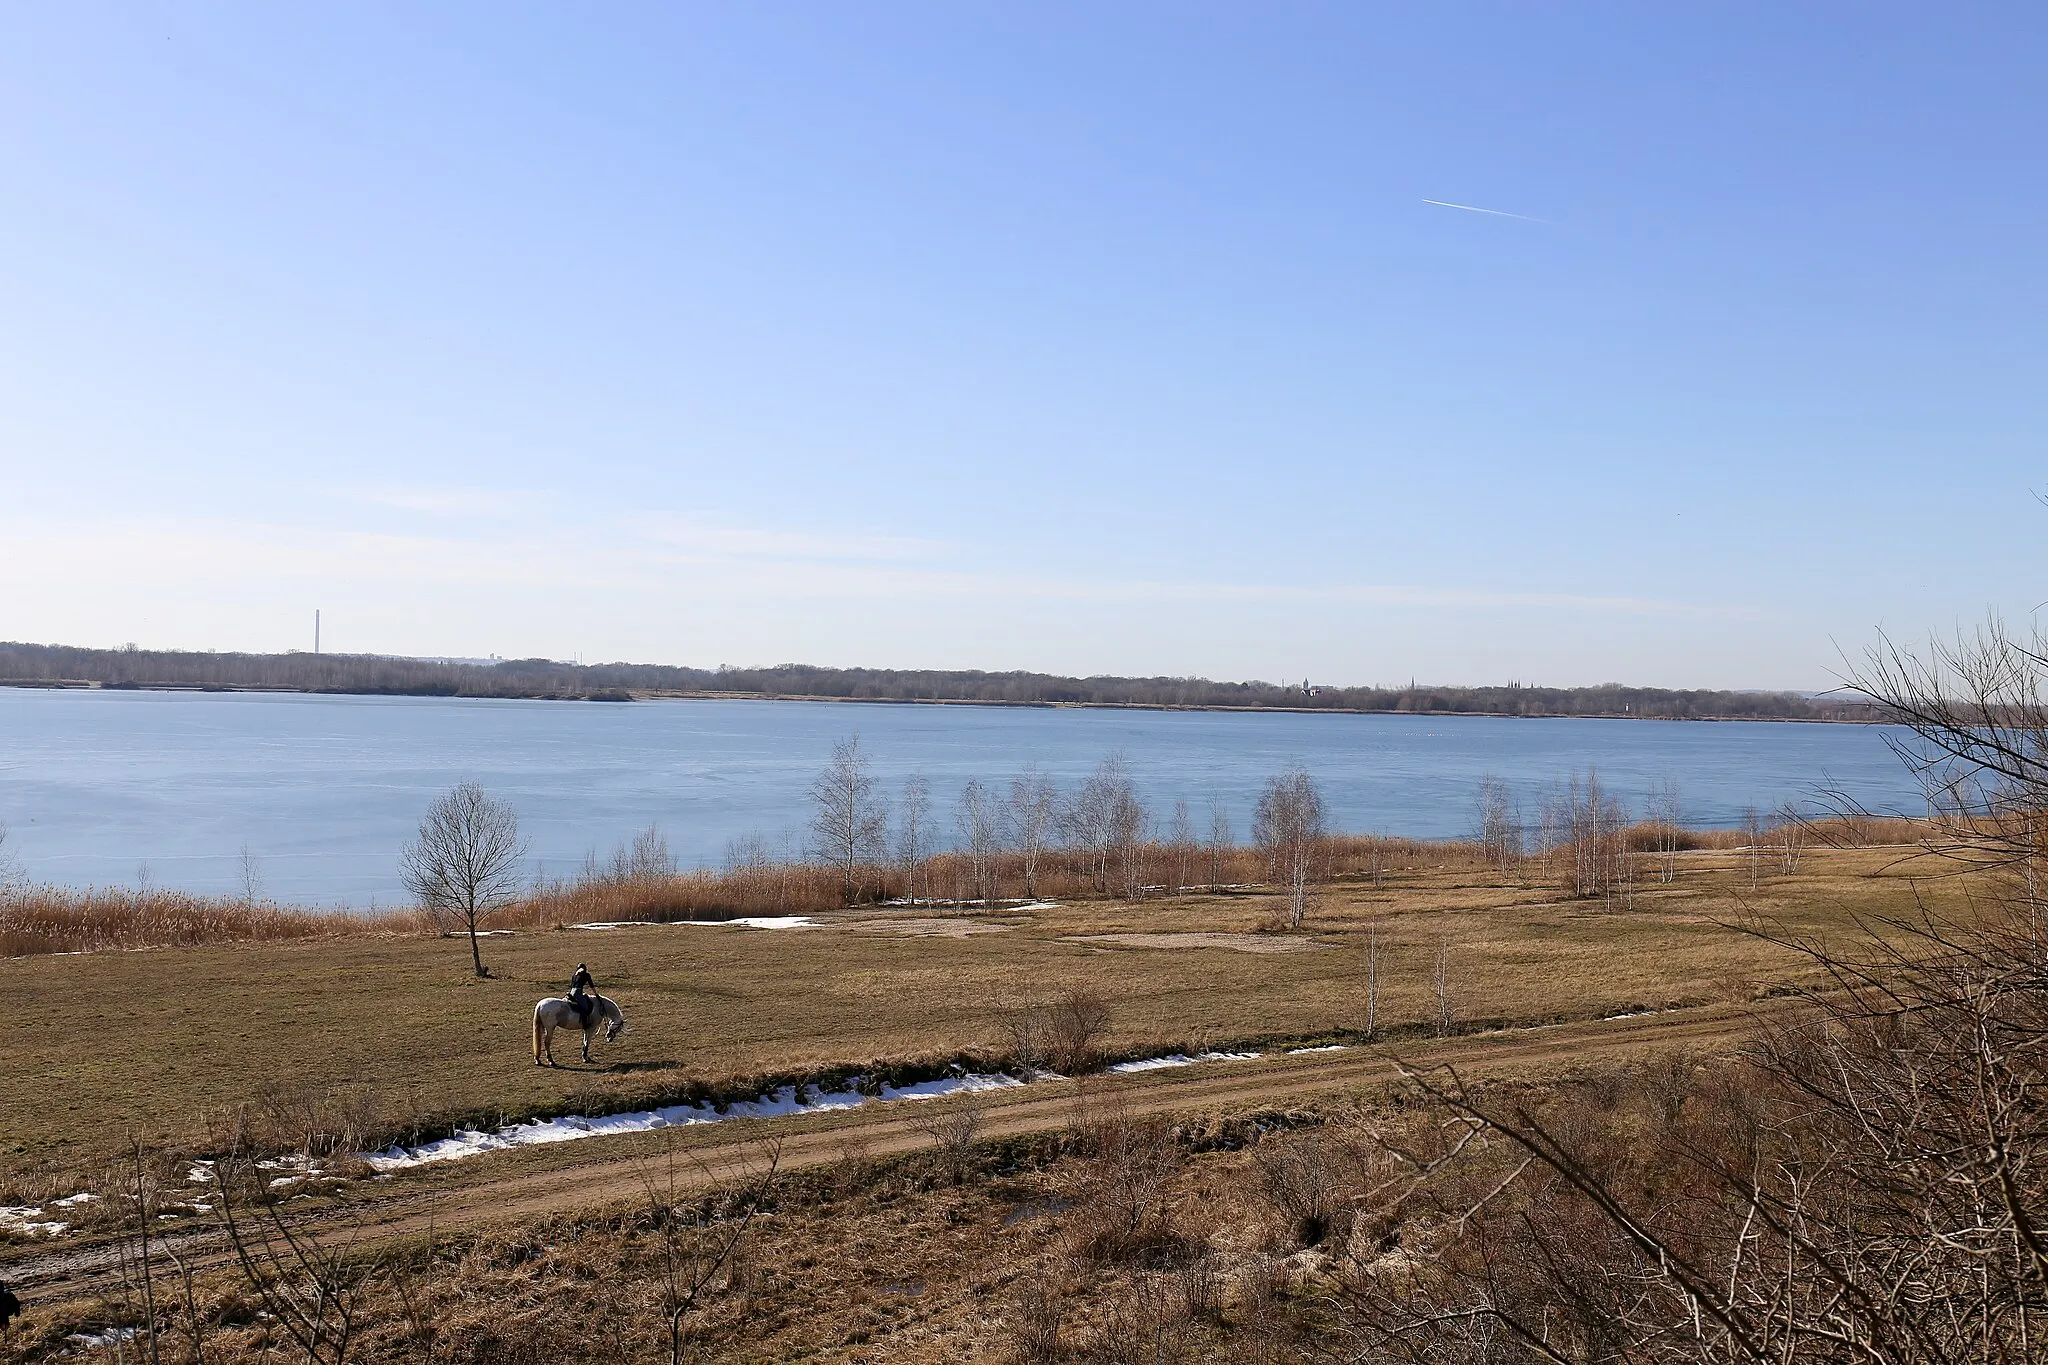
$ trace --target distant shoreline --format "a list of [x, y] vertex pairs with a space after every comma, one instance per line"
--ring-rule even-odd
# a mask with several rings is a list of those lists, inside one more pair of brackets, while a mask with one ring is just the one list
[[1613, 682], [1583, 687], [1548, 687], [1517, 681], [1487, 686], [1429, 685], [1361, 686], [1170, 676], [1059, 675], [1016, 670], [841, 668], [792, 663], [755, 667], [563, 662], [545, 659], [446, 659], [311, 653], [256, 654], [88, 648], [0, 641], [0, 685], [117, 689], [281, 692], [320, 695], [448, 696], [619, 702], [661, 699], [787, 700], [1128, 710], [1449, 715], [1647, 719], [1871, 721], [1882, 711], [1852, 698], [1782, 691], [1635, 687]]
[[275, 695], [398, 697], [501, 701], [592, 702], [602, 704], [671, 701], [795, 702], [903, 706], [957, 706], [1002, 709], [1055, 709], [1317, 715], [1404, 716], [1432, 719], [1505, 719], [1528, 720], [1587, 719], [1662, 722], [1860, 725], [1884, 723], [1882, 717], [1737, 715], [1726, 714], [1658, 715], [1627, 711], [1510, 711], [1503, 709], [1459, 709], [1077, 700], [1026, 700], [929, 697], [883, 697], [717, 690], [621, 689], [602, 695], [539, 691], [471, 693], [426, 688], [318, 687], [252, 684], [211, 684], [162, 681], [108, 683], [91, 679], [42, 679], [0, 678], [0, 687], [28, 690], [270, 694]]

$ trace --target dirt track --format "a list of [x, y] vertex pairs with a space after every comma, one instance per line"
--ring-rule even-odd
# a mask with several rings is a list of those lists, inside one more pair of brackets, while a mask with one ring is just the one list
[[[1647, 1048], [1722, 1046], [1740, 1037], [1764, 1017], [1785, 1013], [1790, 1001], [1749, 1008], [1720, 1007], [1414, 1043], [1395, 1051], [1368, 1049], [1272, 1056], [1251, 1062], [1219, 1062], [1089, 1082], [1088, 1094], [1113, 1094], [1134, 1114], [1237, 1111], [1388, 1081], [1398, 1073], [1397, 1061], [1416, 1066], [1453, 1064], [1467, 1077], [1557, 1067]], [[547, 1169], [510, 1171], [492, 1154], [464, 1161], [453, 1185], [406, 1177], [356, 1186], [346, 1203], [304, 1215], [306, 1224], [344, 1231], [359, 1248], [494, 1222], [645, 1200], [651, 1134], [577, 1142]], [[879, 1158], [931, 1145], [917, 1121], [932, 1106], [959, 1101], [931, 1100], [861, 1107], [824, 1124], [779, 1134], [779, 1120], [748, 1121], [740, 1138], [722, 1125], [664, 1130], [660, 1139], [693, 1159], [677, 1167], [677, 1185], [698, 1185], [760, 1167], [765, 1142], [779, 1140], [779, 1166], [786, 1170], [839, 1160], [851, 1150]], [[118, 1281], [117, 1255], [110, 1240], [0, 1259], [0, 1277], [44, 1300], [93, 1293]], [[982, 1092], [984, 1137], [1058, 1130], [1071, 1122], [1081, 1084], [1061, 1081], [1008, 1092]], [[196, 1270], [226, 1263], [230, 1253], [220, 1232], [210, 1229], [167, 1234], [162, 1240]]]

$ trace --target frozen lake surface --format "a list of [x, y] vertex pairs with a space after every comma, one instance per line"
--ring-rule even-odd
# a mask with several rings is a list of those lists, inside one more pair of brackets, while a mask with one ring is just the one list
[[238, 886], [240, 850], [252, 852], [268, 895], [297, 903], [367, 905], [401, 900], [396, 858], [430, 799], [453, 783], [472, 778], [517, 807], [537, 865], [562, 875], [654, 822], [684, 863], [717, 865], [729, 840], [759, 833], [776, 849], [801, 850], [809, 786], [837, 739], [857, 731], [892, 802], [912, 773], [928, 776], [943, 830], [958, 790], [972, 776], [1003, 783], [1029, 762], [1070, 790], [1108, 753], [1120, 751], [1161, 829], [1177, 797], [1187, 799], [1204, 834], [1212, 798], [1223, 803], [1243, 839], [1261, 783], [1291, 760], [1304, 763], [1322, 784], [1337, 828], [1433, 838], [1469, 833], [1479, 778], [1497, 773], [1535, 810], [1548, 786], [1589, 767], [1635, 812], [1660, 778], [1676, 778], [1688, 824], [1734, 826], [1745, 809], [1808, 799], [1823, 785], [1849, 791], [1873, 809], [1917, 810], [1917, 794], [1876, 726], [1151, 711], [739, 701], [569, 702], [0, 688], [0, 813], [13, 851], [35, 879], [74, 886], [136, 883], [221, 892]]

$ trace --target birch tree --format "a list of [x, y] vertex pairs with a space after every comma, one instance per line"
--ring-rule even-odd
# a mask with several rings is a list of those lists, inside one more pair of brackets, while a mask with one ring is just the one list
[[1574, 771], [1562, 788], [1546, 801], [1544, 820], [1546, 838], [1564, 858], [1564, 877], [1569, 894], [1577, 898], [1602, 898], [1610, 902], [1616, 890], [1627, 890], [1626, 811], [1600, 784], [1596, 771], [1589, 769], [1583, 779]]
[[1320, 868], [1320, 857], [1325, 836], [1325, 806], [1320, 792], [1307, 770], [1296, 766], [1269, 780], [1255, 810], [1254, 838], [1267, 855], [1276, 880], [1282, 889], [1289, 925], [1297, 929], [1302, 924]]
[[811, 827], [813, 854], [839, 870], [842, 880], [843, 902], [851, 907], [862, 889], [862, 870], [885, 856], [888, 816], [877, 794], [877, 784], [856, 733], [835, 743], [829, 762], [813, 783], [809, 793], [814, 807]]
[[1138, 865], [1135, 846], [1144, 834], [1145, 816], [1121, 755], [1112, 753], [1086, 779], [1062, 815], [1062, 824], [1070, 846], [1086, 859], [1094, 888], [1100, 893], [1110, 891], [1113, 871], [1121, 873], [1127, 890], [1135, 895], [1137, 887], [1130, 884]]
[[995, 796], [979, 779], [971, 779], [963, 790], [955, 812], [961, 848], [967, 855], [974, 897], [988, 907], [995, 899], [998, 867], [1002, 846], [1002, 808]]
[[1212, 796], [1210, 802], [1210, 829], [1206, 846], [1209, 889], [1213, 893], [1222, 891], [1224, 870], [1235, 847], [1235, 836], [1229, 814], [1220, 796]]
[[935, 851], [931, 845], [930, 786], [928, 779], [919, 773], [908, 779], [904, 787], [897, 851], [898, 860], [903, 872], [908, 897], [913, 907], [919, 902], [919, 878], [926, 875], [925, 864]]
[[1053, 783], [1034, 766], [1027, 766], [1024, 771], [1011, 780], [1009, 791], [1009, 821], [1021, 860], [1025, 896], [1035, 899], [1037, 895], [1037, 875], [1041, 858], [1054, 836], [1058, 813], [1058, 795]]
[[1522, 858], [1523, 836], [1520, 809], [1512, 790], [1497, 775], [1487, 774], [1481, 780], [1476, 806], [1477, 822], [1476, 833], [1486, 860], [1502, 874], [1509, 873]]
[[1185, 889], [1192, 879], [1193, 865], [1197, 851], [1197, 843], [1188, 803], [1185, 798], [1176, 799], [1168, 836], [1169, 876], [1169, 890], [1176, 893]]
[[1670, 884], [1675, 878], [1675, 859], [1681, 831], [1681, 794], [1677, 778], [1666, 775], [1653, 786], [1648, 799], [1647, 815], [1656, 828], [1655, 836], [1658, 859], [1658, 878], [1661, 883]]

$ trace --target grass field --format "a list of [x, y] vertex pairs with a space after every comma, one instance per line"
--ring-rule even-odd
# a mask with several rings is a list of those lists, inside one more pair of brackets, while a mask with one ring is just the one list
[[[0, 1169], [18, 1181], [86, 1168], [134, 1136], [203, 1149], [226, 1112], [246, 1105], [281, 1129], [318, 1124], [367, 1140], [473, 1118], [616, 1109], [698, 1083], [745, 1088], [750, 1079], [1000, 1051], [1005, 1008], [1073, 986], [1096, 990], [1111, 1003], [1110, 1051], [1138, 1051], [1256, 1040], [1310, 1040], [1364, 1026], [1367, 924], [1380, 941], [1381, 1027], [1419, 1031], [1434, 1016], [1433, 967], [1441, 944], [1460, 1025], [1592, 1018], [1649, 1007], [1750, 999], [1804, 970], [1792, 955], [1731, 926], [1758, 915], [1795, 934], [1846, 934], [1857, 916], [1909, 911], [1916, 893], [1959, 904], [1956, 881], [1915, 882], [1896, 866], [1900, 849], [1812, 851], [1798, 873], [1751, 884], [1741, 861], [1727, 851], [1683, 854], [1675, 883], [1639, 885], [1633, 908], [1559, 900], [1551, 887], [1465, 868], [1409, 867], [1377, 889], [1353, 880], [1329, 888], [1299, 936], [1267, 933], [1273, 902], [1257, 893], [1075, 903], [1019, 915], [918, 910], [847, 913], [809, 931], [678, 924], [525, 933], [487, 939], [488, 982], [470, 976], [466, 944], [428, 937], [364, 937], [0, 960], [0, 990], [13, 1000], [61, 1001], [47, 1027], [17, 1031], [0, 1075]], [[626, 1010], [632, 1029], [590, 1068], [536, 1069], [529, 1054], [529, 1012], [582, 959]], [[558, 1038], [557, 1057], [573, 1064], [575, 1043]]]

